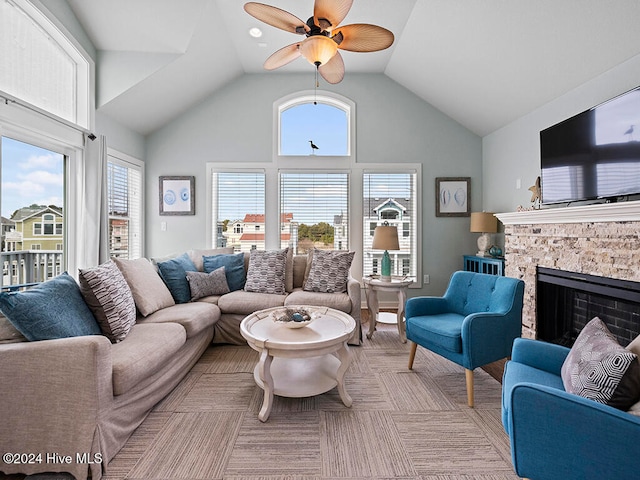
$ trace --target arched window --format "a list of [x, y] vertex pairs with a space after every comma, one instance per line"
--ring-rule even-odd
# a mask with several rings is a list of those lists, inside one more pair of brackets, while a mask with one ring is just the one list
[[354, 104], [348, 100], [335, 94], [314, 92], [308, 93], [302, 92], [281, 100], [277, 109], [277, 129], [277, 156], [307, 156], [311, 155], [322, 156], [348, 157], [353, 155], [352, 139]]
[[59, 117], [85, 128], [90, 129], [90, 63], [80, 51], [47, 17], [30, 2], [23, 0], [0, 1], [0, 91], [27, 102]]

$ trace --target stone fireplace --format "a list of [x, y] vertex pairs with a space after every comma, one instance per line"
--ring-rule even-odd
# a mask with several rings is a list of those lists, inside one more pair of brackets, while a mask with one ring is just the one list
[[505, 275], [522, 279], [525, 283], [522, 337], [537, 338], [537, 269], [541, 267], [616, 279], [640, 282], [640, 201], [627, 202], [504, 213], [496, 215], [504, 225], [505, 235]]

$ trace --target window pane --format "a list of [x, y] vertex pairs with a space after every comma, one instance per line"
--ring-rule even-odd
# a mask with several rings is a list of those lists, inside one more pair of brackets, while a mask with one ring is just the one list
[[233, 247], [236, 252], [245, 252], [254, 249], [265, 250], [265, 172], [212, 172], [212, 179], [213, 192], [212, 199], [212, 210], [214, 218], [212, 223], [214, 230], [212, 234], [214, 247]]
[[45, 281], [63, 271], [65, 265], [62, 250], [58, 247], [64, 244], [64, 173], [66, 160], [62, 154], [6, 137], [1, 137], [2, 180], [0, 200], [2, 215], [2, 251], [1, 258], [3, 269], [2, 286], [15, 285]]
[[109, 231], [110, 253], [111, 257], [133, 259], [142, 257], [142, 172], [139, 167], [130, 163], [118, 161], [111, 156], [107, 166], [107, 176], [109, 223]]
[[377, 226], [386, 223], [397, 227], [400, 251], [390, 251], [392, 270], [392, 275], [413, 277], [415, 280], [417, 273], [417, 264], [416, 235], [417, 229], [416, 180], [416, 172], [408, 173], [365, 173], [363, 177], [364, 206], [363, 271], [363, 275], [377, 274], [383, 252], [378, 250], [372, 250], [373, 229]]
[[0, 5], [0, 89], [8, 93], [72, 122], [76, 123], [76, 88], [77, 68], [76, 63], [58, 42], [51, 36], [18, 5], [4, 0]]
[[[281, 112], [280, 117], [280, 155], [311, 155], [334, 156], [345, 156], [349, 155], [348, 140], [348, 120], [346, 111], [331, 105], [319, 103], [306, 103], [295, 105]], [[319, 148], [312, 148], [311, 142]]]
[[314, 247], [321, 249], [333, 249], [348, 250], [349, 246], [348, 231], [348, 173], [281, 173], [280, 178], [280, 193], [281, 203], [280, 207], [282, 240], [283, 247], [288, 245], [294, 249], [294, 254], [304, 254]]

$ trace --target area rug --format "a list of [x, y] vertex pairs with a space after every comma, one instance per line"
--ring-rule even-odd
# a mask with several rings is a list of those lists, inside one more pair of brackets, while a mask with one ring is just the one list
[[508, 439], [500, 422], [500, 383], [481, 369], [475, 371], [475, 409], [466, 405], [465, 375], [462, 368], [419, 347], [413, 370], [407, 370], [409, 346], [400, 342], [396, 329], [382, 326], [362, 346], [349, 348], [354, 359], [346, 378], [346, 387], [353, 400], [352, 408], [344, 407], [336, 389], [316, 397], [295, 399], [276, 397], [270, 417], [265, 424], [256, 418], [262, 402], [262, 391], [254, 382], [253, 369], [258, 359], [257, 352], [242, 346], [212, 346], [177, 388], [157, 406], [108, 466], [106, 480], [230, 479], [269, 480], [387, 479], [392, 478], [434, 480], [517, 480], [511, 465]]

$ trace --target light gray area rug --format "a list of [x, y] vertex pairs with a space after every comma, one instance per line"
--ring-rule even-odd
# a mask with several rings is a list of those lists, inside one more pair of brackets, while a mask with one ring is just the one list
[[516, 480], [510, 461], [509, 443], [500, 421], [500, 383], [479, 368], [475, 373], [475, 409], [467, 408], [464, 372], [462, 368], [419, 347], [412, 372], [407, 369], [409, 346], [399, 341], [395, 327], [381, 326], [370, 341], [365, 338], [363, 346], [350, 348], [354, 359], [346, 378], [346, 387], [354, 401], [351, 408], [344, 407], [336, 390], [311, 398], [295, 399], [276, 397], [271, 415], [265, 424], [256, 418], [262, 402], [262, 390], [255, 385], [252, 372], [259, 355], [248, 347], [228, 346], [211, 347], [181, 384], [157, 406], [108, 466], [106, 480], [166, 480], [175, 479], [286, 480], [390, 478], [433, 480]]

